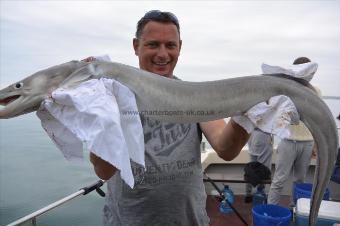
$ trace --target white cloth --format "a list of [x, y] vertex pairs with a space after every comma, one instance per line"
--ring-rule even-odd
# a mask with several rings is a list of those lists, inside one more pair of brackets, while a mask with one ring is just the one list
[[294, 65], [282, 66], [274, 66], [263, 63], [261, 67], [262, 69], [262, 73], [265, 74], [280, 74], [280, 73], [284, 74], [303, 79], [310, 81], [313, 77], [318, 68], [318, 64], [314, 62], [309, 62], [307, 63]]
[[237, 116], [233, 117], [233, 120], [240, 125], [250, 134], [256, 127], [260, 129], [265, 132], [277, 135], [281, 139], [289, 137], [290, 133], [286, 126], [293, 124], [297, 124], [299, 121], [299, 116], [295, 107], [295, 106], [289, 97], [281, 95], [275, 96], [269, 99], [268, 103], [262, 102], [254, 106], [250, 109], [242, 116]]
[[[67, 160], [79, 160], [83, 158], [83, 143], [85, 143], [88, 149], [96, 155], [113, 165], [119, 170], [122, 178], [132, 189], [134, 185], [134, 179], [131, 168], [130, 159], [139, 164], [145, 167], [144, 156], [144, 140], [143, 131], [134, 94], [126, 87], [114, 80], [102, 78], [98, 80], [95, 79], [84, 82], [77, 87], [70, 89], [59, 88], [53, 92], [51, 98], [44, 100], [37, 114], [41, 121], [43, 127]], [[129, 115], [125, 112], [133, 112]]]
[[[276, 135], [282, 139], [287, 138], [290, 136], [288, 125], [293, 124], [299, 124], [299, 116], [296, 107], [289, 97], [280, 95], [279, 96], [275, 96], [269, 99], [268, 103], [263, 102], [254, 106], [243, 115], [233, 117], [233, 120], [244, 128], [249, 134], [257, 127], [263, 131]], [[284, 74], [310, 81], [313, 77], [318, 67], [318, 64], [314, 62], [311, 62], [302, 64], [285, 66], [274, 66], [263, 63], [261, 66], [263, 74]]]

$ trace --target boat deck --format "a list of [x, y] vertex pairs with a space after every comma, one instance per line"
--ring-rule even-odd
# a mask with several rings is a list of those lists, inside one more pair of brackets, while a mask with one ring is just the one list
[[[246, 221], [249, 226], [252, 226], [252, 203], [244, 203], [245, 185], [243, 180], [244, 168], [245, 164], [249, 161], [248, 156], [246, 152], [241, 153], [233, 162], [227, 162], [218, 158], [214, 152], [209, 151], [202, 155], [202, 165], [204, 170], [211, 179], [219, 181], [226, 181], [224, 182], [216, 182], [216, 184], [222, 191], [223, 185], [227, 184], [234, 193], [235, 197], [234, 207]], [[216, 189], [206, 180], [205, 185], [207, 196], [208, 194], [206, 205], [207, 212], [210, 219], [210, 226], [225, 226], [229, 225], [236, 226], [244, 226], [245, 224], [239, 219], [235, 213], [224, 214], [219, 211], [219, 200], [213, 195], [217, 193]], [[292, 186], [293, 180], [293, 175], [291, 175], [285, 184], [282, 192], [280, 204], [281, 206], [288, 207], [291, 201]], [[330, 182], [328, 186], [330, 193], [330, 199], [334, 201], [340, 201], [340, 185], [333, 182]], [[313, 181], [315, 166], [315, 160], [312, 160], [306, 178], [306, 182], [312, 183]], [[274, 174], [275, 170], [275, 158], [273, 159], [272, 174]], [[270, 185], [266, 184], [266, 193], [268, 194]], [[295, 225], [292, 221], [290, 225]]]

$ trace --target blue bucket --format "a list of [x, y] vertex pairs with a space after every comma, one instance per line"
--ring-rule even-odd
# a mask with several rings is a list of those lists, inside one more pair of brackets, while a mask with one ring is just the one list
[[291, 217], [291, 211], [287, 208], [276, 205], [269, 204], [267, 205], [258, 205], [252, 208], [253, 220], [253, 226], [289, 226], [290, 221]]
[[[294, 186], [293, 198], [295, 205], [299, 198], [311, 198], [311, 195], [313, 184], [309, 183], [295, 183]], [[324, 194], [323, 199], [324, 200], [329, 200], [329, 189], [327, 188]]]

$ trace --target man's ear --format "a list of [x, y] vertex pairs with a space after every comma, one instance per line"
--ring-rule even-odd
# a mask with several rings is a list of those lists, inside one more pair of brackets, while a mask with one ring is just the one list
[[179, 51], [181, 51], [182, 44], [182, 40], [179, 40]]
[[134, 38], [133, 41], [133, 46], [135, 53], [136, 56], [138, 56], [139, 41], [137, 38]]

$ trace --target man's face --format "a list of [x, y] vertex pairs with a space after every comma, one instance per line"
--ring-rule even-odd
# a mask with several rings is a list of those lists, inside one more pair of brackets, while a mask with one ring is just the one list
[[177, 29], [175, 25], [171, 23], [162, 23], [150, 21], [145, 26], [139, 39], [134, 39], [133, 44], [136, 56], [138, 56], [139, 60], [139, 65], [141, 69], [167, 77], [173, 77], [173, 71], [176, 65], [178, 58], [180, 54], [181, 45], [181, 41]]

